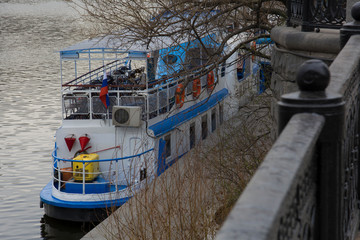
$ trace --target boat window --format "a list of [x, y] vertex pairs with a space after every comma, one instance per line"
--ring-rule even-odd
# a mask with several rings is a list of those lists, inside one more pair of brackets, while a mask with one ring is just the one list
[[224, 77], [226, 73], [226, 61], [224, 61], [221, 66], [221, 77]]
[[189, 133], [190, 139], [190, 149], [192, 149], [195, 145], [196, 138], [195, 137], [195, 123], [191, 123], [190, 126], [189, 130], [190, 134]]
[[207, 86], [207, 76], [204, 76], [200, 78], [201, 82], [201, 86], [202, 88], [206, 88]]
[[223, 111], [224, 111], [223, 108], [223, 104], [219, 104], [219, 120], [220, 124], [222, 124], [224, 120], [223, 119], [224, 114]]
[[247, 53], [243, 51], [239, 51], [238, 54], [236, 65], [237, 65], [237, 75], [238, 81], [240, 81], [244, 80], [251, 74], [250, 63], [250, 59], [251, 59]]
[[211, 113], [211, 130], [213, 133], [216, 129], [216, 108], [214, 108]]
[[149, 83], [155, 81], [156, 75], [157, 64], [159, 52], [157, 51], [150, 53], [151, 56], [147, 58], [147, 65], [146, 63], [147, 69], [147, 76]]
[[[95, 119], [101, 119], [107, 114], [107, 110], [104, 105], [101, 101], [99, 97], [100, 96], [93, 96], [92, 99], [92, 118]], [[112, 106], [116, 105], [116, 100], [117, 100], [116, 96], [109, 96], [109, 100], [110, 104], [108, 108], [110, 113], [112, 112]]]
[[188, 82], [188, 83], [186, 87], [186, 95], [192, 95], [193, 93], [193, 81], [192, 81]]
[[208, 61], [211, 57], [213, 61], [214, 59], [215, 61], [215, 49], [213, 48], [205, 48], [207, 49], [202, 49], [201, 54], [201, 63], [202, 65], [209, 64]]
[[171, 134], [167, 135], [164, 137], [165, 145], [165, 156], [166, 158], [171, 156]]
[[270, 64], [270, 63], [262, 61], [260, 63], [260, 74], [259, 91], [258, 89], [259, 94], [263, 93], [265, 90], [266, 89], [269, 87], [272, 73], [273, 70]]
[[200, 50], [200, 48], [193, 48], [186, 51], [185, 61], [186, 69], [189, 70], [193, 69], [201, 65]]
[[249, 57], [245, 59], [245, 73], [244, 77], [246, 78], [248, 74], [249, 75], [251, 72], [251, 68], [250, 59]]
[[168, 65], [171, 65], [177, 62], [178, 58], [177, 56], [172, 54], [169, 54], [165, 56], [161, 59]]
[[202, 118], [201, 123], [201, 127], [202, 139], [206, 139], [208, 132], [207, 117], [207, 115], [204, 115]]
[[89, 117], [89, 99], [87, 95], [68, 94], [70, 95], [63, 95], [63, 99], [64, 119], [88, 119]]

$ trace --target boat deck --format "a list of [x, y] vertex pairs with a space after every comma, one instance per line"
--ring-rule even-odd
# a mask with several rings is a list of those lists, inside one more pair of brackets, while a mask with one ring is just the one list
[[66, 208], [77, 208], [86, 209], [103, 208], [107, 208], [113, 206], [120, 206], [126, 202], [129, 198], [116, 199], [108, 200], [99, 199], [99, 201], [78, 201], [80, 202], [72, 201], [64, 201], [56, 198], [52, 196], [52, 182], [49, 182], [44, 188], [40, 195], [41, 201], [45, 204], [47, 204], [59, 207]]
[[[79, 181], [75, 181], [74, 179], [70, 179], [62, 184], [61, 188], [60, 189], [61, 192], [70, 193], [77, 193], [81, 194], [85, 191], [85, 194], [96, 194], [103, 193], [120, 191], [128, 187], [125, 185], [117, 185], [112, 184], [101, 176], [97, 176], [94, 180], [95, 181], [87, 182], [84, 186], [83, 182]], [[53, 185], [57, 188], [57, 183]]]

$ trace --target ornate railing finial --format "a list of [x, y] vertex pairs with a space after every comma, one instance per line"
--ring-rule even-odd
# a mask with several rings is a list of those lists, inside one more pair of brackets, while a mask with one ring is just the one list
[[330, 81], [330, 74], [328, 66], [322, 61], [321, 60], [313, 59], [314, 60], [309, 60], [305, 62], [299, 67], [298, 72], [296, 77], [296, 81], [301, 92], [302, 91], [312, 91], [310, 92], [319, 91], [325, 91], [325, 90], [328, 85]]
[[340, 42], [341, 48], [343, 48], [351, 36], [354, 35], [360, 34], [360, 2], [358, 2], [353, 5], [351, 10], [351, 14], [354, 20], [354, 21], [344, 24], [343, 26], [340, 30]]
[[351, 12], [351, 14], [352, 16], [355, 21], [360, 21], [360, 2], [355, 3], [352, 7]]

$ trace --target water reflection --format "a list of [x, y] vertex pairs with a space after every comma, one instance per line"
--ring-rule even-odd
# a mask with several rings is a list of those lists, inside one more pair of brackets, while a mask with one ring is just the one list
[[0, 233], [1, 239], [79, 239], [87, 228], [80, 225], [55, 222], [43, 217], [43, 209], [39, 208], [39, 193], [51, 178], [51, 154], [54, 144], [53, 136], [56, 130], [60, 125], [61, 114], [59, 68], [59, 57], [57, 51], [69, 45], [79, 41], [83, 38], [80, 31], [82, 27], [77, 19], [77, 13], [70, 8], [64, 1], [56, 0], [9, 0], [0, 2], [0, 145]]
[[94, 227], [94, 225], [90, 223], [78, 223], [68, 222], [62, 221], [47, 217], [45, 214], [41, 220], [41, 237], [46, 240], [51, 239], [60, 239], [73, 240], [77, 240], [81, 238]]

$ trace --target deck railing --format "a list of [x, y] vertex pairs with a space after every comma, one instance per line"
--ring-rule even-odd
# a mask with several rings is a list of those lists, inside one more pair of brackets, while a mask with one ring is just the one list
[[314, 1], [306, 0], [287, 0], [288, 16], [288, 26], [301, 26], [302, 31], [313, 31], [316, 27], [316, 29], [323, 28], [330, 28], [339, 29], [345, 23], [346, 17], [346, 0], [312, 0]]
[[[110, 85], [108, 93], [111, 106], [141, 106], [143, 110], [143, 119], [151, 119], [163, 113], [169, 112], [175, 104], [175, 94], [178, 84], [189, 78], [194, 76], [186, 76], [184, 77], [175, 79], [171, 79], [171, 81], [158, 81], [158, 84], [152, 84], [151, 88], [148, 88], [135, 85]], [[108, 111], [104, 106], [99, 97], [101, 89], [101, 85], [81, 84], [75, 85], [66, 85], [68, 89], [63, 92], [63, 119], [101, 119], [110, 117], [107, 113], [111, 114], [112, 109], [110, 107]], [[197, 97], [193, 97], [193, 85], [191, 80], [185, 89], [186, 101], [198, 99]], [[200, 76], [202, 91], [203, 93], [207, 88], [207, 80], [206, 76]]]
[[[355, 239], [359, 228], [359, 203], [360, 199], [359, 174], [359, 158], [360, 62], [360, 34], [351, 36], [329, 68], [319, 60], [310, 60], [301, 65], [296, 78], [300, 91], [283, 95], [278, 105], [278, 127], [279, 137], [235, 205], [229, 216], [217, 235], [217, 240], [246, 239], [262, 240], [269, 239], [321, 239], [334, 240]], [[356, 21], [360, 22], [360, 14], [352, 15]], [[360, 3], [358, 3], [354, 12], [359, 13]]]
[[[145, 176], [151, 172], [151, 169], [144, 170], [147, 172], [142, 172], [141, 165], [149, 161], [154, 158], [154, 149], [152, 148], [141, 153], [125, 157], [108, 159], [88, 160], [63, 159], [56, 156], [56, 150], [52, 152], [53, 162], [53, 186], [59, 191], [79, 194], [94, 193], [104, 193], [117, 192], [124, 189], [129, 186], [139, 183]], [[89, 167], [89, 165], [95, 166], [94, 165], [101, 163], [112, 163], [113, 167], [106, 167], [106, 169], [102, 171], [93, 171], [94, 169]], [[128, 164], [121, 165], [121, 162], [130, 159], [131, 163], [128, 169], [124, 169], [123, 166]], [[127, 176], [123, 176], [125, 172]], [[74, 166], [78, 166], [78, 169]]]
[[73, 87], [80, 87], [85, 84], [90, 85], [92, 81], [98, 81], [95, 83], [91, 85], [94, 85], [100, 83], [100, 86], [103, 78], [102, 79], [105, 70], [110, 72], [114, 70], [120, 68], [118, 67], [123, 66], [126, 61], [124, 60], [115, 60], [111, 62], [103, 66], [97, 68], [80, 76], [79, 76], [72, 80], [63, 84], [62, 87], [66, 90], [70, 90], [72, 86]]

